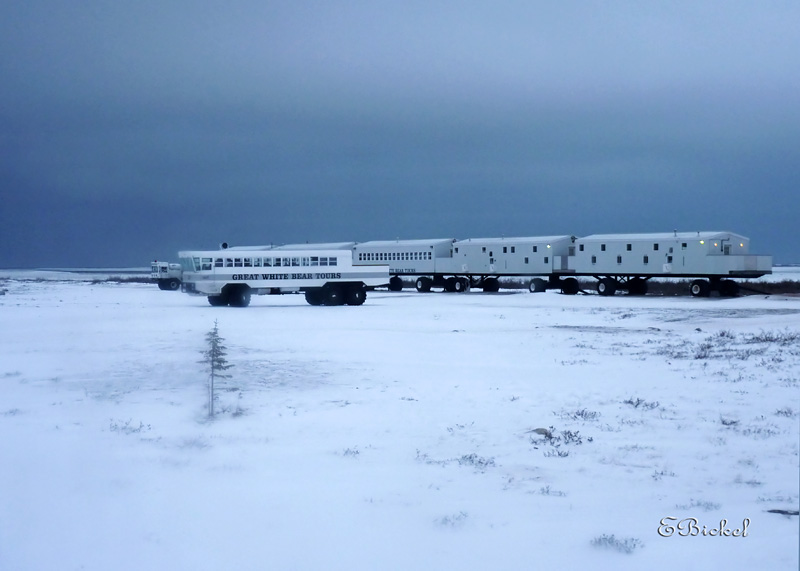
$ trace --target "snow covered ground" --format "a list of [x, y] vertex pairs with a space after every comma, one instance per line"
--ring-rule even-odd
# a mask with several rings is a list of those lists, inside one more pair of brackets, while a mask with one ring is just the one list
[[[11, 279], [0, 288], [0, 398], [0, 569], [120, 570], [169, 569], [493, 569], [656, 568], [797, 569], [799, 517], [769, 512], [798, 510], [800, 399], [800, 298], [772, 296], [709, 299], [513, 293], [461, 294], [372, 293], [362, 307], [310, 307], [301, 296], [256, 297], [248, 309], [211, 308], [205, 300], [140, 284], [117, 285], [73, 281], [25, 282]], [[216, 319], [233, 367], [217, 405], [223, 410], [213, 422], [206, 418], [206, 376], [200, 353]], [[721, 527], [732, 535], [703, 535]]]

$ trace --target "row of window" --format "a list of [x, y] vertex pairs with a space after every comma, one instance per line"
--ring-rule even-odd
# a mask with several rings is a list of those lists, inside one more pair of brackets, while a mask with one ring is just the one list
[[[649, 263], [649, 256], [645, 255], [643, 257], [643, 264], [648, 265]], [[673, 263], [673, 256], [669, 255], [665, 258], [667, 263]], [[596, 265], [597, 261], [597, 256], [592, 255], [591, 258], [591, 263]], [[623, 258], [621, 255], [617, 255], [617, 264], [622, 264]]]
[[[516, 246], [502, 246], [502, 253], [506, 254], [511, 253], [513, 254], [516, 253]], [[533, 253], [538, 253], [538, 246], [535, 245], [531, 247]], [[459, 254], [459, 247], [454, 247], [454, 253]], [[482, 253], [487, 253], [487, 247], [482, 247]], [[488, 251], [489, 256], [493, 256], [493, 251]], [[550, 248], [550, 245], [547, 245], [547, 248]]]
[[432, 260], [432, 252], [360, 252], [358, 255], [358, 261], [409, 261]]
[[[632, 251], [632, 243], [626, 243], [626, 251]], [[653, 251], [659, 251], [659, 243], [653, 243]], [[606, 251], [606, 244], [600, 243], [600, 250], [604, 252]], [[688, 245], [687, 243], [681, 243], [681, 249], [683, 250], [687, 249]], [[579, 251], [583, 252], [585, 248], [585, 244], [579, 244]], [[669, 247], [669, 252], [673, 252], [673, 247]]]
[[338, 261], [336, 257], [329, 257], [309, 256], [307, 257], [258, 257], [224, 258], [207, 258], [193, 257], [192, 262], [194, 271], [210, 271], [212, 267], [220, 268], [224, 267], [231, 268], [291, 267], [337, 266]]

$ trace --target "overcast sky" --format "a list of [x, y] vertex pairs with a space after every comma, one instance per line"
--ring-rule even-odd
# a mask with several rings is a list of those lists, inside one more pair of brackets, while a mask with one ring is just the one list
[[7, 0], [0, 5], [0, 267], [142, 267], [154, 258], [175, 260], [179, 249], [216, 248], [218, 243], [246, 244], [440, 237], [480, 237], [663, 231], [730, 230], [751, 237], [753, 250], [774, 255], [778, 263], [800, 262], [800, 32], [800, 3], [795, 1], [541, 2], [332, 1], [101, 1]]

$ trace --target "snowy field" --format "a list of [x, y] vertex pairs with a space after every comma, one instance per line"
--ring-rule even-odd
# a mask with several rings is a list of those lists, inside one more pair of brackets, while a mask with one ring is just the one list
[[[797, 569], [799, 517], [770, 512], [798, 510], [798, 438], [800, 426], [800, 298], [773, 296], [709, 299], [513, 293], [461, 294], [372, 293], [362, 307], [310, 307], [301, 296], [254, 297], [249, 309], [211, 308], [205, 300], [138, 284], [119, 285], [69, 281], [24, 282], [11, 279], [0, 286], [0, 396], [0, 570], [289, 569], [647, 569]], [[216, 319], [233, 366], [219, 398], [217, 419], [207, 420], [206, 376], [200, 353]]]

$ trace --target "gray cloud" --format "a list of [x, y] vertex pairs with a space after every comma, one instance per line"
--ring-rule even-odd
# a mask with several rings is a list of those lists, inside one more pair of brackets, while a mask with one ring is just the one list
[[757, 248], [776, 255], [779, 261], [800, 261], [800, 253], [791, 241], [789, 213], [799, 211], [800, 79], [795, 70], [800, 39], [794, 30], [800, 11], [794, 3], [581, 3], [564, 6], [529, 3], [461, 3], [303, 2], [299, 3], [207, 2], [68, 3], [45, 1], [0, 7], [0, 72], [6, 87], [0, 90], [0, 185], [5, 196], [0, 237], [21, 247], [0, 255], [0, 266], [139, 265], [152, 256], [172, 257], [179, 247], [213, 246], [222, 239], [242, 243], [406, 237], [576, 233], [686, 229], [729, 229], [751, 235]]

